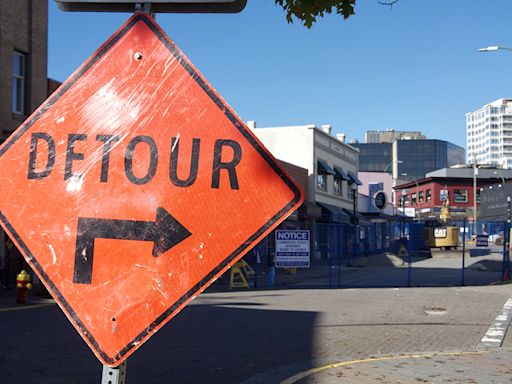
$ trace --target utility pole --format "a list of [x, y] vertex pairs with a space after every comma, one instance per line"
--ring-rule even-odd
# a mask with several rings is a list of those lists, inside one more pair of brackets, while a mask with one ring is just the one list
[[476, 158], [476, 154], [477, 153], [473, 152], [473, 235], [476, 235], [477, 229], [477, 179], [478, 171]]

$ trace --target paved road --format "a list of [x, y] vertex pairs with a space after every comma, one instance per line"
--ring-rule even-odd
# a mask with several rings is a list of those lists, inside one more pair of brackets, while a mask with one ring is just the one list
[[[203, 294], [136, 352], [128, 361], [127, 383], [175, 383], [262, 384], [290, 382], [295, 375], [306, 372], [311, 374], [293, 382], [330, 384], [356, 370], [347, 366], [310, 372], [328, 364], [349, 362], [375, 357], [389, 359], [358, 364], [359, 376], [379, 372], [376, 378], [365, 382], [386, 383], [382, 375], [390, 375], [397, 366], [410, 366], [419, 375], [389, 382], [418, 383], [418, 379], [430, 380], [429, 374], [462, 373], [479, 366], [488, 366], [497, 358], [511, 364], [512, 337], [509, 332], [505, 337], [503, 345], [488, 352], [478, 348], [480, 341], [512, 293], [510, 284], [481, 287], [346, 289], [293, 289], [229, 292], [213, 292]], [[3, 291], [0, 303], [0, 383], [100, 383], [101, 365], [55, 304], [12, 308], [10, 299]], [[434, 372], [434, 364], [418, 364], [419, 358], [399, 361], [392, 358], [433, 352], [440, 354], [448, 352], [462, 353], [460, 360], [454, 355], [441, 355], [431, 360], [444, 361], [445, 371]], [[512, 376], [508, 370], [495, 371], [497, 382], [508, 382]], [[466, 354], [475, 351], [484, 356]]]

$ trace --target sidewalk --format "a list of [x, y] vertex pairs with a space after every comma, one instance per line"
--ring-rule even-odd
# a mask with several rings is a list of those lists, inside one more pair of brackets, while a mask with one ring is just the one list
[[17, 290], [14, 284], [10, 284], [9, 288], [0, 288], [0, 311], [15, 308], [21, 309], [22, 308], [33, 308], [34, 306], [49, 305], [56, 303], [52, 298], [40, 295], [37, 291], [37, 287], [29, 291], [27, 295], [27, 303], [19, 304], [16, 301]]
[[392, 384], [403, 383], [429, 383], [434, 384], [457, 383], [478, 384], [503, 383], [512, 381], [512, 350], [491, 350], [490, 351], [468, 352], [422, 354], [373, 358], [335, 363], [303, 372], [281, 382], [280, 384], [359, 384], [363, 382], [368, 383]]

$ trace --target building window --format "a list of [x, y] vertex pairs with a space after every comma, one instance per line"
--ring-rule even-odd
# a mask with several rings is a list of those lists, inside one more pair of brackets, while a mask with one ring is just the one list
[[431, 189], [427, 189], [426, 192], [426, 201], [427, 203], [431, 202], [432, 198], [431, 191]]
[[15, 51], [13, 54], [12, 71], [13, 76], [12, 79], [12, 112], [20, 114], [24, 114], [25, 110], [25, 80], [26, 76], [25, 65], [26, 58], [24, 54]]
[[333, 168], [323, 160], [317, 159], [317, 189], [323, 191], [327, 191], [327, 176], [330, 175], [336, 175], [336, 174]]
[[317, 189], [321, 190], [322, 191], [326, 191], [327, 189], [327, 174], [323, 173], [318, 173], [317, 178]]
[[467, 203], [468, 201], [468, 191], [465, 189], [455, 189], [454, 192], [454, 203]]
[[421, 204], [424, 203], [424, 192], [422, 191], [421, 190], [418, 194], [419, 203]]
[[412, 205], [416, 205], [416, 193], [412, 193], [411, 196], [411, 203]]
[[353, 199], [355, 195], [355, 192], [353, 188], [352, 190], [352, 184], [349, 184], [348, 189], [348, 197], [349, 199]]
[[340, 196], [342, 196], [342, 183], [343, 179], [340, 177], [334, 177], [334, 194]]

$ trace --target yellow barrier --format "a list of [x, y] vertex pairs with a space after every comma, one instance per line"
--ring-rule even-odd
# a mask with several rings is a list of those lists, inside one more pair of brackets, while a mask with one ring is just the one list
[[230, 280], [230, 289], [237, 288], [250, 288], [245, 275], [245, 269], [246, 267], [250, 268], [253, 274], [255, 273], [245, 261], [240, 261], [236, 263], [231, 267]]

